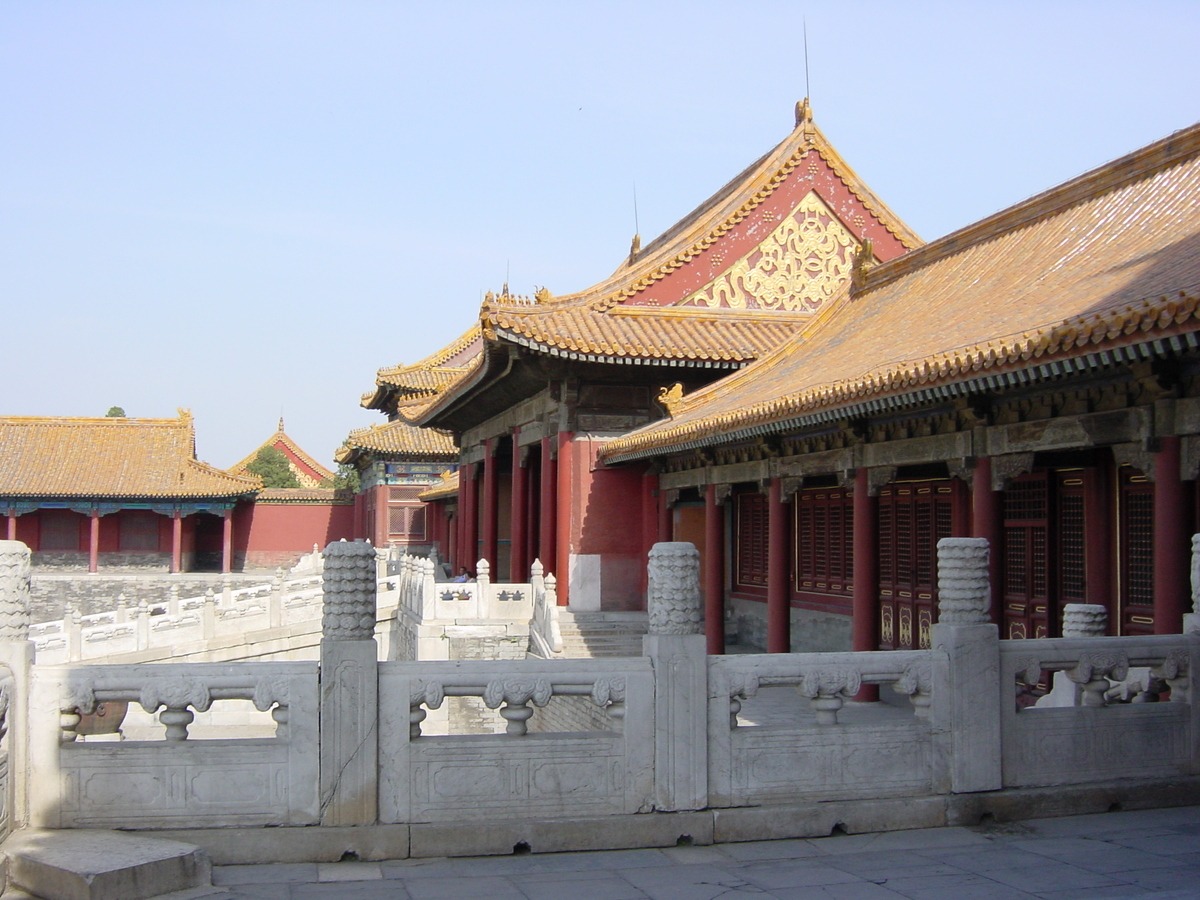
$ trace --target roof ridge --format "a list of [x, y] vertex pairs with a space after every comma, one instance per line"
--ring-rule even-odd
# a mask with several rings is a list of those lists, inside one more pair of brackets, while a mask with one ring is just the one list
[[1125, 155], [1097, 166], [1067, 181], [1038, 193], [890, 260], [877, 264], [867, 272], [857, 293], [861, 295], [942, 259], [1001, 236], [1030, 226], [1095, 198], [1103, 192], [1113, 192], [1183, 163], [1200, 153], [1200, 123], [1196, 123]]

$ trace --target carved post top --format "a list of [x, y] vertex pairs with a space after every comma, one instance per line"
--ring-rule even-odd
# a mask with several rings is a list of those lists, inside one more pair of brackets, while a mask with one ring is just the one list
[[721, 506], [728, 501], [732, 493], [733, 484], [717, 484], [714, 491], [716, 503]]
[[700, 634], [701, 600], [699, 576], [699, 550], [690, 542], [674, 541], [655, 543], [649, 552], [647, 609], [649, 618], [649, 633], [663, 635]]
[[1104, 636], [1106, 634], [1108, 613], [1105, 606], [1097, 604], [1069, 603], [1063, 606], [1063, 619], [1062, 634], [1064, 638]]
[[869, 467], [867, 480], [868, 486], [868, 495], [873, 497], [878, 495], [882, 488], [895, 479], [897, 470], [896, 466], [879, 466], [870, 468]]
[[1156, 454], [1139, 441], [1129, 442], [1130, 443], [1115, 444], [1111, 447], [1115, 462], [1117, 466], [1128, 465], [1140, 470], [1150, 482], [1155, 481], [1155, 474]]
[[991, 457], [991, 467], [992, 489], [995, 493], [1006, 489], [1010, 480], [1031, 471], [1033, 467], [1034, 456], [1032, 452], [1004, 454]]
[[984, 538], [943, 538], [937, 542], [938, 564], [938, 598], [939, 622], [944, 625], [976, 625], [987, 624], [990, 604], [989, 555], [989, 541]]

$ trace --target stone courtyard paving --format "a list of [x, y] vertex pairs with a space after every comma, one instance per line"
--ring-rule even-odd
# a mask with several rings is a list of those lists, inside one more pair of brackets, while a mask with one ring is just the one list
[[735, 900], [753, 897], [804, 900], [1097, 900], [1200, 898], [1200, 807], [1034, 820], [1013, 824], [675, 848], [494, 857], [296, 865], [228, 866], [216, 868], [213, 881], [228, 892], [210, 900], [454, 900], [472, 898], [487, 900]]

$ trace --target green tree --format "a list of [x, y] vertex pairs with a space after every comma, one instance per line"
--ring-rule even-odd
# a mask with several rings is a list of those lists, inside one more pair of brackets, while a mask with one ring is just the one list
[[361, 486], [360, 478], [360, 474], [354, 466], [346, 463], [339, 463], [331, 485], [336, 489], [348, 489], [357, 495]]
[[254, 460], [246, 466], [246, 471], [259, 476], [262, 480], [265, 488], [297, 488], [301, 486], [289, 464], [286, 456], [281, 451], [274, 447], [263, 447], [258, 452]]
[[126, 415], [125, 411], [122, 407], [116, 406], [111, 406], [106, 414], [106, 417], [125, 417]]

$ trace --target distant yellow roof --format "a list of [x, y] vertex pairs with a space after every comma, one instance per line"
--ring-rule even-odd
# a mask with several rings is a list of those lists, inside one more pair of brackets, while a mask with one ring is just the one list
[[361, 403], [362, 407], [393, 412], [396, 405], [417, 400], [428, 401], [469, 369], [483, 347], [479, 325], [475, 324], [457, 339], [434, 353], [415, 363], [381, 368], [377, 373], [375, 390], [362, 396]]
[[251, 493], [261, 488], [260, 478], [233, 475], [196, 459], [192, 414], [182, 409], [175, 419], [51, 417], [0, 417], [0, 496], [52, 498], [194, 498], [231, 497]]
[[720, 436], [917, 389], [1200, 329], [1200, 125], [1196, 125], [880, 266], [867, 273], [861, 291], [843, 296], [822, 323], [792, 338], [777, 351], [721, 381], [683, 398], [669, 418], [607, 443], [602, 455], [611, 462], [697, 445]]
[[447, 471], [442, 474], [441, 483], [432, 487], [418, 495], [418, 499], [424, 502], [446, 499], [457, 495], [459, 487], [459, 476], [457, 471]]
[[345, 445], [338, 451], [336, 459], [340, 462], [350, 462], [365, 451], [417, 461], [449, 462], [457, 459], [458, 449], [449, 435], [436, 429], [415, 427], [402, 420], [396, 420], [387, 423], [354, 430], [349, 435]]

